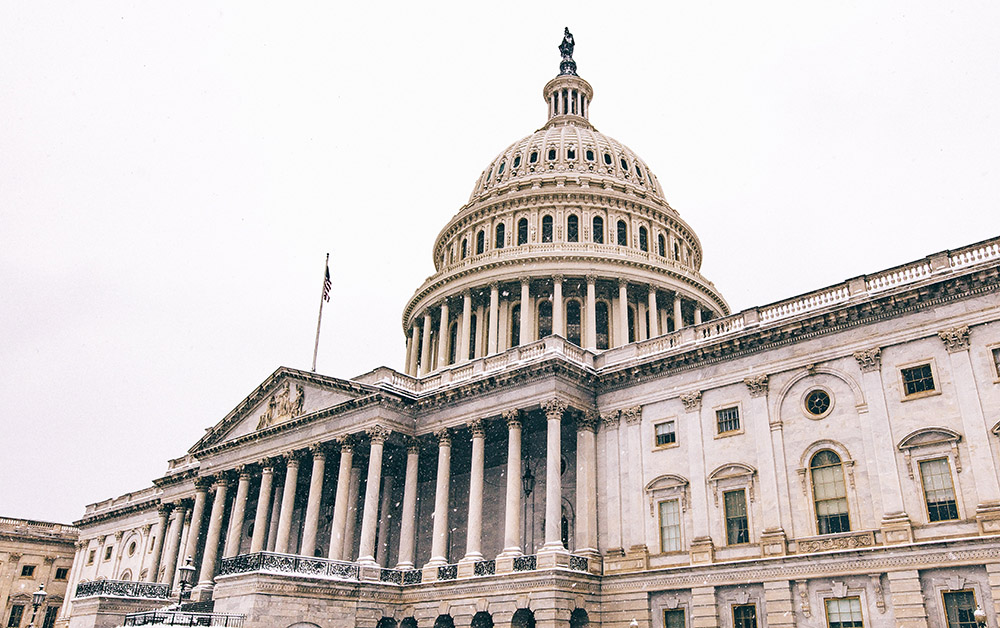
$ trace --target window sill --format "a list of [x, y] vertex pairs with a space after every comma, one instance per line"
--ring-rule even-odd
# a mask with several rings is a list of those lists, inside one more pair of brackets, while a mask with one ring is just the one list
[[714, 438], [717, 439], [726, 438], [739, 435], [744, 434], [744, 429], [741, 429], [729, 431], [721, 433], [716, 433]]
[[662, 450], [666, 450], [673, 449], [679, 447], [679, 443], [676, 442], [663, 445], [655, 445], [653, 449], [655, 451]]
[[924, 391], [910, 395], [907, 395], [901, 398], [901, 402], [905, 402], [919, 399], [929, 397], [941, 395], [943, 393], [938, 389], [933, 389], [935, 390]]

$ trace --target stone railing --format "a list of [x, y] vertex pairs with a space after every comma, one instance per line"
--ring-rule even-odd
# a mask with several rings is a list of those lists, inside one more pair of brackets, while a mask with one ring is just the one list
[[992, 260], [1000, 259], [1000, 238], [971, 245], [950, 253], [949, 258], [949, 266], [954, 269], [961, 268]]
[[165, 583], [153, 583], [133, 581], [109, 580], [96, 580], [78, 584], [75, 593], [76, 598], [103, 596], [129, 598], [160, 599], [170, 599], [170, 586]]
[[359, 577], [359, 567], [356, 563], [269, 552], [260, 552], [222, 559], [219, 571], [220, 575], [226, 575], [255, 572], [262, 572], [282, 574], [293, 574], [324, 578], [358, 581]]
[[240, 628], [244, 625], [245, 615], [214, 613], [197, 613], [178, 611], [159, 610], [127, 614], [123, 622], [124, 626], [170, 625], [174, 626], [215, 626], [227, 628]]

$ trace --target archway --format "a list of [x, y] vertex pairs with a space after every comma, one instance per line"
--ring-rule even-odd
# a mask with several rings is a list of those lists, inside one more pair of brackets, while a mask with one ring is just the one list
[[570, 628], [587, 628], [589, 625], [589, 616], [585, 609], [577, 608], [572, 613], [570, 617]]
[[480, 611], [475, 614], [471, 623], [471, 628], [494, 628], [494, 623], [492, 617], [487, 611]]
[[511, 621], [511, 628], [535, 628], [535, 617], [533, 612], [529, 609], [518, 609], [514, 614]]
[[397, 623], [394, 618], [388, 617], [383, 617], [377, 622], [376, 628], [397, 628]]
[[455, 628], [454, 621], [451, 615], [449, 614], [447, 615], [439, 615], [434, 623], [434, 628]]
[[414, 617], [405, 617], [400, 623], [400, 628], [418, 628], [417, 623]]

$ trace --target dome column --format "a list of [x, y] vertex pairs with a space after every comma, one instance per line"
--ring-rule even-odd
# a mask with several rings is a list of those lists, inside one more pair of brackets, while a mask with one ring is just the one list
[[448, 328], [449, 324], [449, 308], [447, 298], [442, 301], [438, 333], [438, 353], [437, 368], [441, 369], [448, 365], [448, 346], [449, 332]]
[[585, 343], [585, 348], [591, 350], [596, 350], [597, 343], [596, 340], [596, 276], [592, 275], [586, 275], [586, 290]]
[[699, 302], [695, 301], [694, 304], [694, 325], [699, 325], [703, 322], [701, 306]]
[[428, 311], [424, 313], [423, 324], [421, 330], [421, 352], [419, 360], [419, 375], [427, 374], [432, 369], [431, 358], [431, 345], [430, 340], [432, 325], [431, 313]]
[[679, 293], [675, 292], [673, 302], [674, 330], [676, 331], [682, 328], [684, 325], [682, 313], [681, 300]]
[[417, 375], [417, 362], [419, 350], [419, 345], [420, 339], [418, 333], [418, 327], [415, 322], [411, 325], [407, 348], [408, 354], [405, 372], [411, 376]]
[[562, 297], [563, 275], [555, 275], [553, 279], [552, 325], [553, 334], [565, 337], [566, 333], [564, 323], [563, 296]]
[[489, 326], [488, 331], [488, 339], [487, 354], [492, 355], [498, 352], [499, 302], [499, 285], [497, 281], [490, 284]]
[[648, 337], [653, 338], [660, 335], [659, 324], [659, 316], [655, 286], [650, 285], [648, 291]]
[[627, 283], [624, 279], [619, 279], [618, 284], [618, 303], [616, 336], [614, 346], [619, 347], [628, 344], [628, 304]]
[[464, 363], [469, 361], [469, 345], [472, 340], [471, 333], [471, 325], [472, 303], [471, 292], [467, 290], [463, 294], [463, 308], [459, 346], [456, 350], [456, 363]]
[[520, 317], [519, 344], [522, 346], [532, 341], [531, 334], [531, 328], [532, 314], [530, 300], [530, 278], [525, 277], [520, 279], [521, 285]]

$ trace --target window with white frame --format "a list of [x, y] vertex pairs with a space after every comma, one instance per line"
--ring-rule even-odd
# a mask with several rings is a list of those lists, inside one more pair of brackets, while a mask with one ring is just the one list
[[818, 534], [832, 534], [850, 531], [847, 496], [842, 463], [840, 457], [832, 450], [823, 450], [812, 456], [810, 467]]
[[659, 503], [659, 515], [660, 537], [661, 552], [672, 552], [681, 551], [681, 514], [680, 504], [678, 499], [663, 501]]
[[719, 435], [736, 432], [740, 431], [740, 419], [738, 406], [723, 408], [716, 411], [717, 425], [717, 431]]
[[673, 445], [677, 443], [676, 434], [676, 421], [672, 420], [659, 423], [654, 426], [655, 434], [655, 446], [660, 447]]
[[936, 391], [935, 384], [932, 368], [929, 362], [921, 365], [900, 369], [902, 381], [904, 398], [908, 398]]
[[727, 543], [729, 545], [745, 544], [750, 542], [746, 498], [746, 493], [744, 489], [723, 492], [723, 497], [725, 516]]
[[994, 374], [996, 378], [1000, 379], [1000, 347], [992, 348], [991, 353], [993, 364], [994, 370]]
[[863, 619], [859, 597], [848, 597], [850, 598], [827, 599], [825, 602], [827, 622], [828, 628], [863, 628]]
[[958, 511], [950, 467], [946, 458], [920, 461], [920, 470], [921, 480], [929, 521], [934, 522], [958, 519]]

